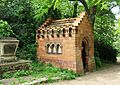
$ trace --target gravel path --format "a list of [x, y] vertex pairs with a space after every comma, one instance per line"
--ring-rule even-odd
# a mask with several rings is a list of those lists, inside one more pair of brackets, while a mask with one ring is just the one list
[[74, 80], [72, 80], [68, 81], [68, 80], [56, 82], [55, 83], [47, 84], [45, 85], [120, 85], [120, 57], [118, 60], [118, 64], [112, 65], [109, 67], [105, 68], [105, 69], [90, 73], [88, 73], [84, 76], [77, 78]]

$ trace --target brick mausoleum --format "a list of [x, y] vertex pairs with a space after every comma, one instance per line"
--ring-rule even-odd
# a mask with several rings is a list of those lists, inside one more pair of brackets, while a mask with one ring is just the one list
[[36, 39], [38, 43], [37, 52], [37, 56], [38, 60], [39, 60], [45, 63], [50, 63], [58, 67], [72, 70], [78, 73], [82, 73], [87, 71], [91, 71], [95, 66], [94, 55], [94, 39], [93, 30], [88, 17], [87, 13], [83, 12], [84, 13], [81, 13], [79, 17], [74, 18], [70, 18], [58, 20], [54, 20], [50, 18], [37, 30]]

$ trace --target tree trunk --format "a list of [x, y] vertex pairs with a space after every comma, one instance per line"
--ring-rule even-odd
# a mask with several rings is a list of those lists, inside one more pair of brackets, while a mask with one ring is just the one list
[[90, 12], [89, 14], [89, 9], [87, 4], [85, 0], [77, 0], [80, 1], [84, 6], [85, 10], [88, 14], [89, 16]]
[[77, 10], [78, 2], [76, 1], [74, 5], [74, 8], [73, 17], [76, 17], [77, 15]]
[[98, 6], [94, 5], [92, 8], [88, 8], [88, 6], [85, 0], [79, 0], [84, 6], [85, 9], [88, 14], [88, 15], [90, 19], [90, 21], [93, 27], [94, 27], [95, 18], [96, 12], [96, 7]]
[[[94, 27], [95, 18], [96, 12], [96, 7], [98, 6], [94, 5], [92, 8], [88, 8], [88, 6], [85, 0], [77, 0], [80, 1], [82, 3], [85, 9], [85, 10], [87, 13], [90, 19], [90, 21], [93, 27]], [[78, 3], [76, 4], [74, 4], [74, 10], [73, 17], [76, 17], [77, 15], [77, 7]], [[75, 0], [69, 0], [72, 1], [77, 1]]]

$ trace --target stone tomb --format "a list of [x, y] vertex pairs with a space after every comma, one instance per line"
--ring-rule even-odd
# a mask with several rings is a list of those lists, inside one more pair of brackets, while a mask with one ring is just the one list
[[2, 75], [4, 72], [13, 72], [19, 70], [25, 69], [29, 69], [29, 65], [30, 61], [17, 59], [16, 55], [16, 51], [18, 47], [19, 42], [20, 41], [15, 38], [5, 37], [4, 38], [0, 38], [0, 79]]
[[15, 57], [16, 52], [19, 42], [20, 41], [14, 38], [0, 38], [0, 63], [10, 62], [15, 61], [17, 61], [16, 55]]
[[56, 66], [61, 68], [73, 70], [74, 72], [81, 73], [88, 71], [92, 71], [95, 67], [94, 54], [94, 40], [93, 29], [89, 20], [89, 15], [88, 17], [87, 13], [83, 12], [84, 13], [81, 13], [79, 17], [73, 18], [68, 18], [59, 20], [55, 20], [51, 18], [48, 18], [46, 22], [41, 25], [37, 31], [36, 37], [36, 41], [38, 42], [37, 52], [37, 56], [38, 60], [43, 62], [46, 63], [50, 63]]

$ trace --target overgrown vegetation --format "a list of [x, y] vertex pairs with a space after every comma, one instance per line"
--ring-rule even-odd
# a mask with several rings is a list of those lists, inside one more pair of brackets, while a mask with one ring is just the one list
[[12, 34], [13, 34], [12, 28], [10, 26], [6, 21], [0, 20], [0, 38], [3, 37], [7, 37], [11, 35]]
[[115, 34], [116, 33], [117, 34], [116, 39], [116, 40], [113, 44], [116, 49], [117, 49], [118, 53], [118, 57], [120, 57], [120, 19], [118, 19], [115, 26], [116, 28]]
[[[17, 72], [13, 73], [8, 73], [8, 72], [3, 74], [3, 76], [4, 80], [5, 78], [9, 78], [14, 77], [15, 78], [19, 78], [23, 76], [30, 76], [28, 75], [32, 76], [32, 79], [44, 78], [45, 77], [50, 79], [54, 77], [61, 77], [61, 79], [68, 79], [66, 80], [75, 79], [73, 78], [77, 77], [81, 75], [75, 73], [72, 71], [59, 68], [55, 67], [50, 64], [45, 64], [38, 62], [32, 62], [30, 68], [32, 69], [26, 70], [18, 70]], [[28, 81], [26, 80], [25, 80], [23, 81]]]

